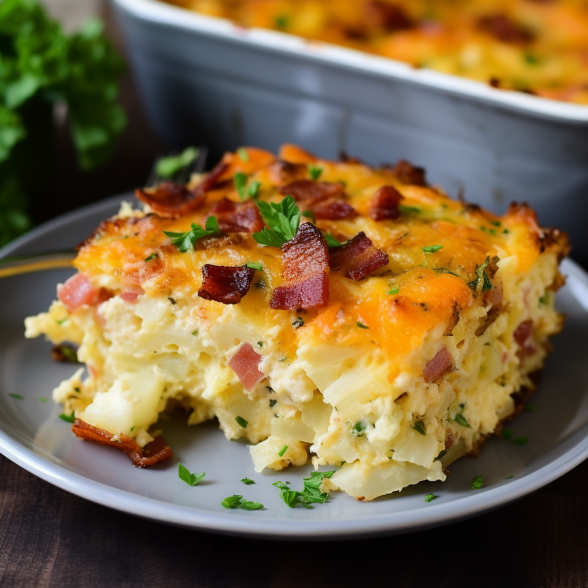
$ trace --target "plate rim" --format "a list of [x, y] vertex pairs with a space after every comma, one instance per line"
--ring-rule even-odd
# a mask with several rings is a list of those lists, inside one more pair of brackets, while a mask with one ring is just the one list
[[[495, 487], [488, 487], [479, 492], [448, 503], [434, 503], [424, 508], [333, 521], [311, 520], [256, 519], [248, 513], [237, 516], [169, 503], [137, 494], [97, 481], [71, 470], [66, 464], [57, 463], [30, 449], [16, 439], [0, 425], [0, 453], [30, 473], [68, 492], [96, 503], [125, 513], [176, 526], [197, 530], [248, 537], [293, 540], [335, 540], [386, 535], [415, 531], [465, 519], [484, 513], [524, 497], [562, 476], [588, 458], [588, 431], [560, 456], [523, 477]], [[111, 208], [118, 202], [135, 199], [130, 193], [123, 193], [62, 215], [37, 227], [0, 250], [0, 260], [46, 233], [75, 221], [87, 215]], [[588, 292], [588, 274], [575, 262], [568, 258], [561, 263], [569, 277], [569, 284], [580, 283]], [[588, 313], [588, 302], [582, 305]], [[572, 435], [582, 435], [580, 430]]]

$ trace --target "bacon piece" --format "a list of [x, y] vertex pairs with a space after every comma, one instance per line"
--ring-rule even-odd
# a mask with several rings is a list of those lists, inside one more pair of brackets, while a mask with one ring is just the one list
[[367, 22], [373, 27], [383, 29], [388, 32], [392, 32], [412, 27], [414, 23], [411, 18], [407, 15], [403, 7], [399, 5], [377, 0], [369, 0], [364, 3], [364, 10]]
[[527, 342], [531, 335], [533, 330], [533, 322], [530, 318], [520, 323], [516, 330], [514, 331], [513, 336], [514, 339], [517, 344], [522, 347], [525, 347]]
[[85, 440], [112, 447], [126, 453], [134, 465], [141, 468], [151, 466], [161, 461], [169, 459], [173, 454], [172, 450], [168, 447], [162, 436], [155, 437], [153, 441], [142, 448], [139, 445], [135, 440], [121, 433], [118, 436], [121, 442], [111, 439], [115, 436], [107, 431], [91, 425], [80, 419], [76, 418], [72, 427], [72, 431], [76, 436]]
[[371, 240], [366, 236], [364, 232], [361, 232], [352, 239], [339, 247], [330, 248], [329, 251], [330, 256], [329, 261], [330, 269], [336, 271], [342, 271], [346, 277], [348, 277], [355, 281], [361, 280], [374, 271], [388, 265], [389, 259], [387, 254], [374, 246]]
[[211, 300], [225, 304], [237, 304], [248, 292], [256, 270], [244, 266], [230, 267], [205, 264], [202, 268], [203, 282], [201, 287], [198, 292], [198, 296], [208, 300]]
[[423, 376], [426, 383], [432, 383], [438, 380], [443, 376], [451, 371], [453, 366], [453, 358], [447, 348], [443, 348], [436, 354], [434, 358], [429, 361], [426, 365], [423, 372]]
[[207, 218], [211, 216], [216, 216], [220, 230], [228, 233], [245, 232], [251, 233], [261, 231], [264, 227], [263, 220], [256, 204], [251, 200], [237, 203], [225, 198], [212, 206]]
[[143, 291], [135, 290], [125, 290], [127, 291], [123, 291], [120, 295], [120, 298], [126, 302], [132, 303], [136, 302], [137, 298], [143, 293]]
[[424, 168], [415, 166], [406, 160], [399, 160], [391, 170], [398, 178], [403, 183], [409, 185], [427, 186], [426, 177], [426, 172]]
[[341, 199], [331, 198], [310, 207], [316, 219], [323, 220], [338, 220], [355, 217], [357, 213], [353, 207]]
[[270, 304], [270, 308], [287, 310], [320, 308], [328, 305], [329, 295], [329, 282], [328, 278], [329, 260], [329, 252], [326, 242], [319, 229], [310, 223], [304, 223], [299, 227], [295, 237], [282, 246], [284, 274], [284, 285], [275, 288]]
[[255, 351], [251, 344], [247, 343], [243, 343], [238, 350], [229, 361], [228, 365], [235, 373], [246, 390], [250, 391], [254, 390], [258, 383], [265, 378], [265, 374], [259, 370], [259, 365], [262, 359], [261, 355]]
[[72, 312], [85, 305], [94, 305], [101, 302], [101, 291], [93, 286], [85, 275], [78, 273], [71, 277], [62, 285], [58, 286], [57, 294], [59, 299], [66, 307], [68, 311]]
[[378, 221], [390, 219], [392, 220], [397, 219], [400, 215], [399, 204], [405, 198], [392, 186], [382, 186], [374, 195], [370, 203], [370, 215], [374, 220]]
[[267, 169], [269, 175], [270, 181], [276, 185], [281, 185], [306, 178], [308, 172], [306, 164], [292, 163], [278, 159], [269, 165]]
[[478, 20], [478, 24], [481, 29], [492, 35], [499, 40], [508, 43], [525, 43], [534, 40], [534, 35], [531, 31], [515, 21], [511, 19], [508, 15], [499, 13], [482, 17]]
[[204, 204], [206, 192], [211, 191], [218, 183], [225, 172], [228, 168], [228, 164], [220, 162], [194, 189], [189, 189], [185, 186], [171, 181], [164, 181], [155, 187], [144, 190], [138, 189], [135, 192], [136, 197], [147, 204], [161, 216], [170, 217], [179, 217], [198, 210]]
[[311, 180], [297, 180], [279, 188], [280, 193], [284, 195], [290, 195], [297, 201], [304, 201], [308, 206], [330, 198], [344, 195], [344, 185], [341, 183], [334, 183], [318, 182]]
[[497, 281], [493, 286], [491, 290], [486, 291], [483, 295], [483, 300], [485, 304], [489, 304], [493, 306], [499, 306], [503, 299], [503, 287], [501, 281], [497, 280]]

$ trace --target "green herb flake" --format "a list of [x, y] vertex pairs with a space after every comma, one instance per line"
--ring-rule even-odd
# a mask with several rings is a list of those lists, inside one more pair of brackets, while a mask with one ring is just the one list
[[311, 219], [313, 223], [316, 222], [316, 218], [315, 214], [312, 210], [308, 210], [308, 209], [301, 212], [301, 216]]
[[288, 26], [289, 22], [289, 17], [284, 15], [278, 15], [280, 16], [276, 16], [275, 21], [274, 21], [277, 28], [284, 29]]
[[265, 507], [261, 503], [257, 502], [248, 501], [244, 499], [242, 495], [234, 495], [224, 499], [221, 503], [222, 506], [228, 509], [235, 509], [239, 508], [245, 510], [257, 510]]
[[536, 407], [533, 405], [525, 405], [524, 408], [525, 411], [530, 412], [534, 412], [536, 411]]
[[334, 248], [339, 247], [342, 245], [334, 236], [329, 233], [328, 233], [324, 235], [324, 237], [328, 247], [330, 248]]
[[406, 214], [419, 214], [423, 211], [420, 208], [411, 206], [404, 205], [400, 205], [399, 208], [400, 212]]
[[282, 448], [278, 453], [279, 456], [282, 457], [283, 457], [288, 448], [288, 446], [286, 445], [282, 447]]
[[366, 325], [358, 321], [357, 322], [357, 327], [363, 329], [369, 329], [369, 326]]
[[257, 344], [260, 348], [263, 348], [263, 343], [262, 341], [258, 341]]
[[513, 434], [513, 430], [509, 428], [503, 430], [501, 435], [504, 440], [510, 441], [512, 438]]
[[178, 464], [178, 474], [180, 479], [190, 486], [194, 486], [198, 484], [205, 477], [205, 473], [190, 473], [188, 469], [184, 466], [182, 464]]
[[249, 155], [246, 149], [242, 147], [241, 147], [237, 150], [237, 154], [240, 159], [244, 162], [248, 162], [249, 160]]
[[75, 411], [71, 411], [73, 412], [69, 415], [62, 413], [59, 416], [60, 419], [69, 423], [74, 423], [75, 419]]
[[175, 245], [180, 252], [194, 251], [194, 243], [202, 237], [213, 236], [220, 234], [220, 231], [217, 220], [215, 216], [210, 216], [206, 221], [204, 230], [200, 225], [192, 223], [191, 226], [191, 230], [183, 233], [163, 231], [165, 235], [170, 238], [171, 242]]
[[530, 65], [536, 65], [540, 63], [540, 59], [535, 55], [532, 53], [528, 51], [526, 51], [523, 56], [525, 63], [529, 64]]
[[289, 359], [288, 356], [286, 356], [281, 359], [277, 361], [281, 362], [284, 362], [288, 360]]
[[507, 229], [504, 229], [503, 232], [503, 234], [508, 234], [511, 232]]
[[500, 227], [501, 226], [501, 222], [499, 221], [489, 221], [490, 223], [491, 224], [496, 227]]
[[417, 421], [412, 427], [415, 431], [424, 436], [426, 436], [426, 428], [424, 423], [421, 419], [421, 421]]
[[188, 147], [181, 153], [177, 155], [162, 158], [157, 161], [156, 168], [156, 172], [159, 177], [167, 179], [170, 178], [193, 163], [198, 156], [199, 150], [194, 147]]
[[434, 461], [438, 461], [442, 459], [447, 453], [449, 451], [446, 449], [442, 449], [436, 457]]
[[467, 428], [471, 428], [471, 426], [467, 420], [463, 415], [462, 413], [459, 413], [455, 416], [454, 421], [458, 423], [458, 424]]
[[243, 428], [246, 428], [248, 425], [248, 421], [241, 417], [242, 416], [237, 416], [235, 419], [238, 424]]
[[234, 183], [241, 200], [244, 201], [256, 198], [261, 184], [259, 181], [252, 181], [248, 186], [248, 176], [241, 172], [237, 172], [233, 177]]
[[512, 474], [510, 475], [505, 478], [506, 480], [511, 479], [515, 476]]
[[476, 279], [469, 283], [468, 284], [473, 290], [477, 290], [480, 284], [482, 284], [481, 292], [485, 292], [492, 289], [492, 284], [486, 272], [486, 268], [490, 263], [490, 257], [487, 257], [484, 262], [476, 267]]
[[246, 485], [249, 485], [256, 484], [256, 482], [246, 477], [240, 480], [240, 481]]
[[18, 394], [13, 393], [9, 393], [9, 396], [15, 399], [22, 400], [24, 400], [24, 397]]
[[172, 305], [176, 305], [177, 303], [177, 301], [172, 297], [168, 297], [168, 299], [171, 303]]
[[295, 236], [299, 226], [301, 214], [294, 200], [291, 196], [287, 196], [279, 203], [256, 202], [261, 214], [268, 226], [261, 231], [253, 234], [253, 238], [259, 243], [267, 246], [280, 247]]
[[549, 296], [550, 295], [546, 294], [542, 296], [541, 296], [538, 301], [538, 305], [539, 307], [545, 305], [547, 305], [549, 302]]
[[444, 245], [429, 245], [431, 246], [426, 246], [422, 248], [422, 251], [426, 253], [433, 253], [438, 251], [442, 249]]
[[397, 288], [389, 290], [387, 292], [388, 295], [395, 295], [399, 293], [399, 287], [397, 287]]
[[143, 261], [148, 262], [154, 259], [158, 258], [158, 253], [156, 252], [154, 253], [153, 253], [146, 258], [144, 259], [146, 260]]
[[335, 470], [327, 472], [312, 472], [309, 478], [303, 478], [304, 484], [303, 491], [297, 491], [293, 490], [286, 484], [280, 481], [271, 484], [280, 489], [280, 496], [284, 502], [288, 507], [293, 508], [299, 504], [308, 509], [313, 509], [312, 503], [324, 503], [329, 499], [329, 494], [320, 491], [320, 487], [323, 479], [331, 477]]
[[269, 407], [272, 408], [276, 405], [277, 401], [276, 399], [270, 399], [269, 402]]
[[198, 336], [199, 332], [199, 330], [198, 329], [194, 330], [191, 334], [194, 336]]
[[38, 399], [40, 400], [38, 401], [43, 402], [47, 402], [47, 399], [43, 397], [42, 397]]
[[357, 436], [360, 437], [364, 435], [366, 428], [366, 426], [361, 422], [359, 421], [355, 423], [355, 424], [352, 428], [352, 434]]
[[311, 163], [312, 164], [308, 164], [308, 173], [312, 180], [317, 181], [320, 177], [322, 174], [323, 170], [322, 168]]
[[253, 269], [257, 271], [261, 271], [263, 268], [263, 266], [261, 262], [247, 262], [246, 265], [248, 268]]
[[527, 444], [529, 440], [528, 441], [528, 437], [524, 436], [522, 437], [520, 437], [513, 440], [513, 443], [520, 446], [523, 446]]
[[62, 325], [64, 322], [68, 320], [68, 317], [65, 318], [60, 320], [58, 320], [56, 321], [58, 325]]
[[484, 483], [484, 478], [481, 476], [476, 476], [472, 481], [472, 483], [471, 488], [475, 490], [480, 489], [481, 489]]
[[296, 328], [297, 329], [303, 326], [304, 326], [305, 323], [303, 318], [299, 316], [292, 322], [292, 326]]
[[428, 503], [437, 498], [439, 497], [431, 493], [426, 496], [424, 500]]

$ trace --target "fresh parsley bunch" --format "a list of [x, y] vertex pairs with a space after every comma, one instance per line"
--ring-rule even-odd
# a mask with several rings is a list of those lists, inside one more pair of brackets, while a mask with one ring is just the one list
[[[116, 140], [126, 125], [125, 113], [117, 101], [118, 89], [117, 79], [124, 67], [123, 62], [103, 33], [103, 24], [98, 20], [91, 20], [77, 33], [67, 34], [59, 24], [50, 19], [37, 0], [0, 0], [0, 219], [0, 243], [28, 226], [22, 202], [24, 190], [21, 185], [14, 186], [18, 179], [13, 162], [14, 149], [35, 130], [27, 114], [33, 105], [61, 103], [67, 105], [71, 134], [82, 169], [90, 170], [103, 163], [112, 155]], [[36, 161], [29, 161], [29, 173], [34, 173]], [[52, 117], [49, 109], [46, 116]]]

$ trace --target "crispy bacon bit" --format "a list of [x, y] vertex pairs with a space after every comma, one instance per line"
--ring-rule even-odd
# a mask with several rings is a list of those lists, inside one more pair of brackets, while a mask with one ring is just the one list
[[251, 200], [237, 203], [223, 197], [223, 199], [212, 206], [208, 215], [216, 217], [221, 231], [230, 233], [243, 232], [251, 233], [260, 231], [265, 227], [257, 205]]
[[480, 28], [492, 35], [499, 40], [508, 43], [523, 43], [532, 41], [534, 37], [533, 33], [529, 30], [513, 20], [507, 14], [496, 14], [485, 16], [479, 19], [478, 23]]
[[427, 363], [424, 369], [423, 376], [426, 383], [432, 383], [437, 381], [443, 376], [451, 371], [453, 367], [453, 360], [451, 355], [447, 348], [443, 348]]
[[65, 305], [68, 311], [72, 312], [85, 305], [94, 305], [101, 302], [101, 290], [94, 287], [86, 277], [82, 273], [77, 273], [71, 277], [62, 285], [58, 286], [57, 292], [59, 300]]
[[153, 441], [142, 448], [139, 445], [135, 440], [121, 433], [113, 440], [113, 435], [109, 432], [89, 424], [78, 418], [76, 418], [72, 427], [72, 431], [77, 437], [100, 444], [109, 446], [122, 451], [127, 454], [133, 464], [137, 467], [148, 467], [154, 465], [159, 462], [169, 459], [173, 454], [172, 450], [168, 447], [163, 438], [160, 436], [155, 437]]
[[304, 223], [299, 227], [295, 237], [282, 246], [284, 274], [284, 285], [275, 288], [270, 304], [270, 308], [287, 310], [320, 308], [328, 305], [329, 295], [329, 283], [328, 279], [329, 259], [329, 252], [326, 242], [319, 229], [310, 223]]
[[342, 200], [334, 198], [330, 198], [311, 207], [311, 209], [314, 213], [316, 219], [321, 220], [339, 220], [347, 218], [351, 218], [357, 216], [357, 213], [353, 207], [346, 202]]
[[373, 195], [370, 205], [370, 215], [374, 220], [378, 221], [390, 219], [392, 220], [397, 219], [400, 215], [399, 206], [404, 197], [392, 186], [383, 186]]
[[366, 19], [371, 26], [391, 32], [409, 28], [414, 24], [412, 20], [406, 13], [402, 6], [378, 0], [369, 0], [364, 3], [364, 10]]
[[248, 292], [256, 270], [244, 266], [230, 267], [205, 264], [202, 268], [203, 282], [201, 287], [198, 292], [198, 296], [208, 300], [211, 300], [225, 304], [237, 304]]
[[344, 195], [344, 185], [341, 183], [334, 183], [318, 182], [311, 180], [297, 180], [279, 188], [280, 194], [292, 196], [296, 201], [303, 201], [308, 205], [310, 205], [331, 198]]
[[146, 203], [161, 216], [170, 217], [176, 217], [188, 214], [197, 210], [203, 205], [206, 192], [210, 191], [215, 188], [228, 168], [228, 164], [220, 162], [194, 189], [189, 189], [185, 186], [174, 182], [168, 181], [163, 182], [154, 188], [143, 190], [137, 189], [135, 193], [136, 197]]
[[424, 168], [415, 166], [406, 160], [399, 160], [392, 169], [392, 171], [402, 183], [409, 185], [427, 186], [426, 177], [426, 172]]
[[269, 176], [271, 182], [276, 185], [281, 185], [304, 179], [307, 177], [307, 164], [292, 163], [278, 159], [269, 165], [267, 169]]
[[475, 332], [475, 336], [480, 336], [484, 334], [489, 327], [497, 320], [500, 314], [500, 306], [493, 306], [488, 312], [486, 316], [482, 320], [480, 324], [477, 328]]
[[521, 347], [525, 347], [528, 340], [530, 338], [533, 331], [533, 322], [530, 318], [520, 323], [516, 330], [514, 331], [513, 336], [516, 343]]
[[360, 232], [358, 235], [340, 247], [331, 248], [329, 251], [330, 256], [329, 263], [331, 270], [338, 271], [342, 271], [345, 276], [350, 278], [355, 281], [361, 280], [371, 273], [387, 265], [389, 261], [388, 255], [373, 245], [371, 240], [366, 236], [364, 232]]
[[496, 307], [502, 302], [503, 298], [503, 288], [502, 283], [499, 279], [493, 284], [493, 288], [483, 293], [483, 300], [484, 304], [489, 304]]
[[258, 383], [265, 378], [265, 374], [259, 370], [259, 365], [263, 357], [255, 351], [251, 344], [247, 343], [243, 343], [238, 350], [229, 361], [228, 365], [235, 373], [246, 390], [250, 391], [254, 390]]

